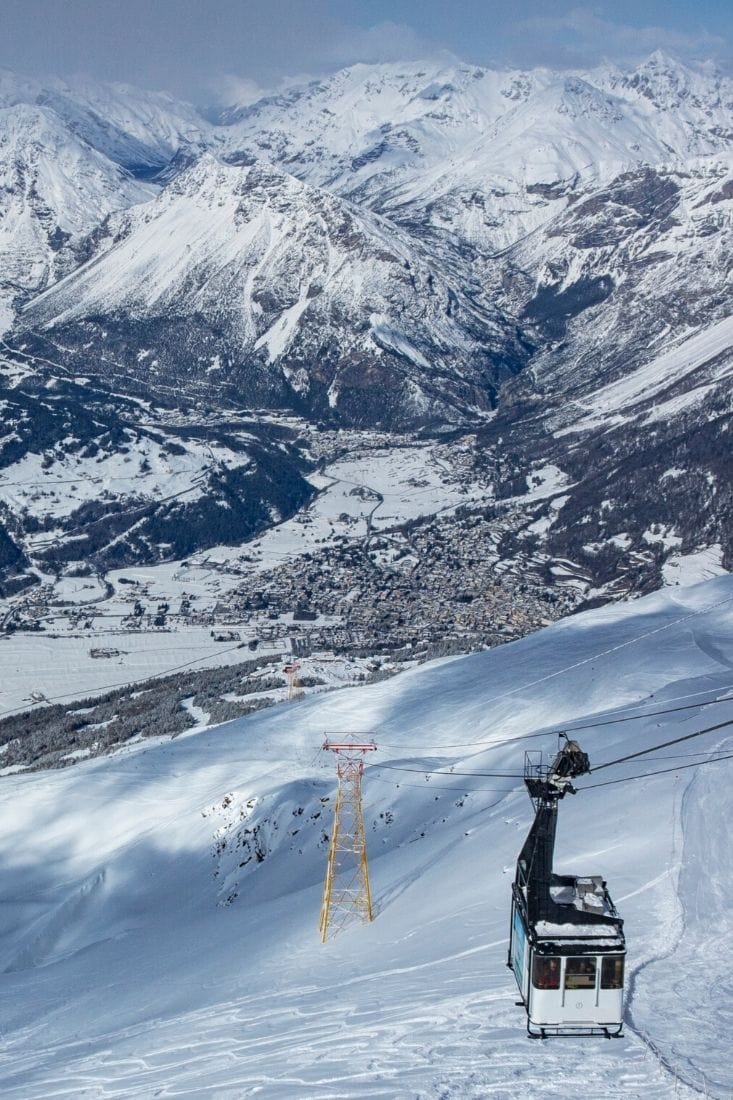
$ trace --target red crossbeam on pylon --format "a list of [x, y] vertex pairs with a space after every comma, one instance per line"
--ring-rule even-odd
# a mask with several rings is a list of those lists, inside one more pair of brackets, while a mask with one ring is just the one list
[[331, 741], [327, 738], [323, 743], [322, 750], [334, 752], [337, 757], [337, 773], [340, 778], [355, 771], [362, 775], [364, 768], [364, 754], [376, 750], [377, 746], [374, 741], [366, 742], [345, 741], [343, 742]]
[[361, 743], [357, 742], [334, 742], [326, 739], [323, 744], [322, 749], [325, 751], [332, 751], [337, 753], [344, 752], [366, 752], [376, 750], [377, 746], [374, 741]]

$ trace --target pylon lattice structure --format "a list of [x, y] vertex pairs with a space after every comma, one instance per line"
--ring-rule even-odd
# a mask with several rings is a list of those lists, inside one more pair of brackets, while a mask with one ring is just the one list
[[302, 698], [302, 685], [299, 677], [301, 666], [299, 662], [293, 661], [285, 666], [283, 670], [287, 676], [288, 680], [288, 684], [287, 701], [293, 701]]
[[329, 935], [335, 934], [354, 918], [366, 922], [373, 920], [373, 915], [366, 846], [361, 790], [365, 753], [377, 750], [375, 742], [350, 740], [331, 741], [327, 738], [322, 747], [336, 755], [337, 763], [338, 789], [328, 859], [320, 921], [321, 940], [325, 943]]

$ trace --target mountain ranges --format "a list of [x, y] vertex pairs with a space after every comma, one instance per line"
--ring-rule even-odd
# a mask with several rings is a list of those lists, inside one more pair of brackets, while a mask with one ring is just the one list
[[[493, 471], [496, 499], [528, 507], [517, 544], [552, 562], [572, 562], [589, 577], [588, 598], [610, 599], [619, 576], [637, 592], [658, 586], [666, 557], [714, 547], [724, 568], [733, 565], [730, 439], [733, 324], [730, 318], [733, 209], [733, 81], [656, 53], [633, 73], [606, 66], [589, 72], [497, 71], [460, 64], [361, 65], [206, 115], [161, 94], [88, 82], [41, 84], [0, 72], [0, 394], [3, 410], [0, 484], [37, 484], [40, 500], [21, 508], [6, 494], [0, 504], [0, 585], [5, 595], [35, 581], [36, 571], [174, 560], [206, 546], [241, 542], [306, 505], [314, 493], [308, 433], [323, 427], [441, 438], [472, 436], [476, 466]], [[538, 501], [530, 494], [536, 471], [550, 466], [561, 472], [556, 491]]]

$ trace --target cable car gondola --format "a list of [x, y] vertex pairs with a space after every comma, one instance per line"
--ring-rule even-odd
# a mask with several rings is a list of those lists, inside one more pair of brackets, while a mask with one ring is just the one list
[[576, 742], [566, 738], [550, 766], [543, 764], [541, 754], [525, 753], [524, 779], [535, 809], [535, 819], [518, 859], [513, 889], [508, 966], [513, 970], [527, 1014], [527, 1031], [531, 1037], [604, 1034], [608, 1038], [622, 1034], [625, 945], [623, 922], [613, 905], [604, 880], [596, 875], [581, 877], [554, 874], [552, 869], [559, 800], [569, 793], [575, 793], [571, 780], [590, 771], [588, 757]]

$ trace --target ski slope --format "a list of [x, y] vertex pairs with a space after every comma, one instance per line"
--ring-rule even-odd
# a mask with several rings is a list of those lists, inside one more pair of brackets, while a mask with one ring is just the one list
[[[557, 727], [589, 726], [576, 734], [594, 765], [733, 719], [733, 702], [710, 703], [733, 692], [733, 579], [728, 576], [580, 615], [495, 651], [424, 665], [383, 683], [310, 698], [222, 726], [84, 761], [64, 771], [5, 777], [0, 817], [4, 854], [0, 899], [0, 1088], [4, 1100], [48, 1100], [55, 1097], [254, 1097], [270, 1100], [492, 1098], [729, 1097], [733, 1085], [726, 1026], [732, 1013], [733, 863], [728, 836], [733, 760], [688, 768], [713, 750], [733, 746], [725, 727], [578, 781], [587, 790], [562, 803], [555, 866], [561, 873], [603, 874], [626, 923], [629, 986], [625, 1038], [530, 1042], [506, 960], [510, 887], [516, 857], [531, 820], [531, 805], [517, 774], [525, 747], [555, 749]], [[374, 732], [379, 748], [363, 782], [376, 920], [348, 928], [322, 946], [317, 928], [334, 790], [333, 761], [318, 750], [325, 733]], [[599, 787], [592, 784], [653, 771], [663, 774]], [[605, 725], [617, 712], [648, 717]]]

